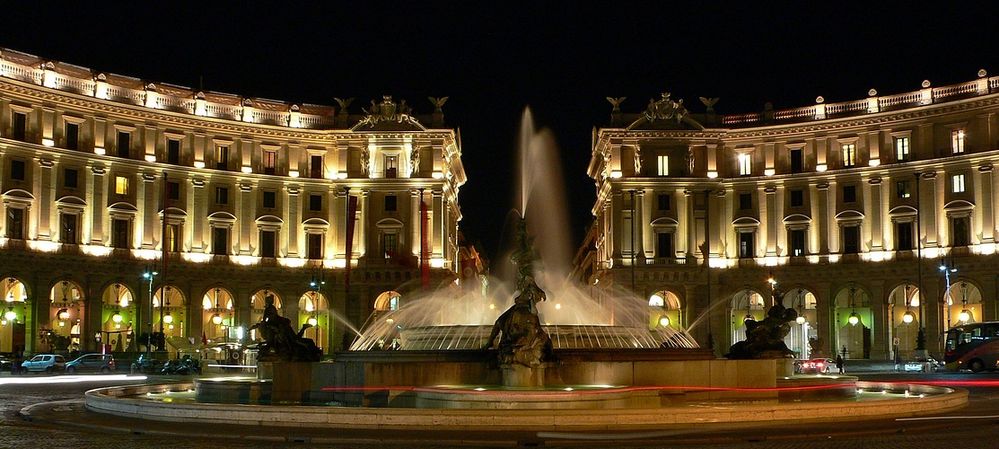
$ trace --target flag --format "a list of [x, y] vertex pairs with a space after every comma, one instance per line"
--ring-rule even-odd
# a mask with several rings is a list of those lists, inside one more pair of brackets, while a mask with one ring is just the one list
[[429, 226], [427, 204], [421, 199], [420, 205], [421, 235], [420, 260], [421, 266], [421, 284], [423, 288], [428, 288], [430, 281], [430, 268], [429, 253], [428, 230]]
[[353, 196], [348, 196], [348, 201], [346, 218], [346, 231], [345, 254], [346, 261], [345, 270], [345, 288], [349, 288], [350, 273], [351, 269], [351, 264], [355, 226], [355, 219], [357, 208], [357, 197]]

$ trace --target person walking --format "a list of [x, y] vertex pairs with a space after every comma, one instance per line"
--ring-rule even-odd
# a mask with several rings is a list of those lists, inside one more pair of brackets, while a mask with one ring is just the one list
[[843, 374], [845, 373], [844, 368], [844, 360], [843, 356], [840, 354], [836, 357], [835, 361], [839, 374]]

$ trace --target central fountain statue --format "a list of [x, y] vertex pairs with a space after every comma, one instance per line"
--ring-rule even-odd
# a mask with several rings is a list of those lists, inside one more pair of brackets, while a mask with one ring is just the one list
[[546, 294], [537, 284], [534, 277], [535, 267], [538, 257], [533, 245], [533, 240], [527, 233], [525, 220], [521, 218], [518, 222], [517, 237], [517, 249], [510, 258], [517, 266], [517, 292], [512, 306], [502, 314], [494, 323], [485, 348], [490, 349], [495, 343], [497, 336], [501, 337], [497, 348], [497, 360], [503, 372], [504, 385], [514, 387], [536, 387], [543, 386], [544, 374], [544, 363], [551, 360], [553, 352], [551, 339], [542, 326], [535, 303], [546, 300]]

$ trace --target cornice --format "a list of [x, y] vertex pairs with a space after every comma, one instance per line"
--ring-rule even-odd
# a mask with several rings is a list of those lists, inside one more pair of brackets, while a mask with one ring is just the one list
[[48, 102], [73, 106], [92, 112], [121, 115], [137, 122], [151, 121], [159, 125], [175, 125], [179, 127], [193, 128], [200, 133], [212, 131], [227, 134], [249, 134], [257, 136], [289, 140], [306, 140], [318, 143], [352, 139], [363, 140], [373, 137], [382, 138], [404, 138], [435, 139], [453, 140], [454, 131], [449, 129], [434, 129], [423, 131], [353, 131], [346, 129], [321, 129], [291, 128], [274, 125], [248, 123], [211, 117], [193, 116], [185, 113], [147, 108], [139, 105], [131, 105], [86, 96], [71, 92], [56, 91], [46, 88], [39, 88], [21, 81], [0, 77], [0, 92], [8, 92], [33, 99], [47, 107], [52, 107]]

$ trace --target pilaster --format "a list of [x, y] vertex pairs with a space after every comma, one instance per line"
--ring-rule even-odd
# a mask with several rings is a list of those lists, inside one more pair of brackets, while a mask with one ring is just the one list
[[871, 251], [881, 251], [884, 247], [884, 239], [883, 234], [881, 190], [882, 179], [876, 176], [870, 178], [868, 182], [870, 189], [871, 200], [865, 205], [869, 208], [870, 224], [869, 223], [872, 246]]

